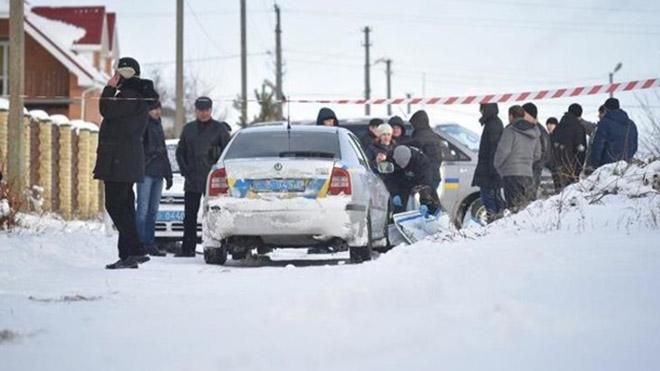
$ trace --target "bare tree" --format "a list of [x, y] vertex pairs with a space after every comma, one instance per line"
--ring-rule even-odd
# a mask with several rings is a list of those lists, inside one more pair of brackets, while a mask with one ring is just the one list
[[660, 103], [660, 94], [656, 91], [650, 100], [648, 94], [644, 99], [639, 96], [636, 97], [641, 106], [643, 113], [643, 118], [644, 122], [639, 126], [644, 128], [640, 134], [640, 140], [641, 146], [654, 159], [660, 158], [660, 118], [654, 106], [653, 101]]

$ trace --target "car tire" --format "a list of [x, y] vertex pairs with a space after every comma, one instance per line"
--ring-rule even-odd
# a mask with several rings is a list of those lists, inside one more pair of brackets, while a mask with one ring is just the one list
[[227, 258], [227, 251], [226, 247], [216, 247], [212, 248], [204, 248], [204, 259], [207, 264], [218, 265], [225, 265]]
[[487, 216], [485, 208], [482, 203], [480, 198], [477, 198], [466, 206], [461, 219], [461, 227], [466, 226], [467, 222], [471, 220], [483, 226], [487, 224]]
[[242, 260], [246, 258], [248, 254], [249, 250], [234, 250], [236, 251], [232, 251], [231, 255], [233, 260]]
[[371, 260], [372, 248], [372, 235], [371, 218], [369, 212], [366, 219], [367, 237], [367, 246], [358, 246], [349, 248], [350, 262], [354, 264], [358, 264], [367, 261]]
[[391, 218], [391, 202], [388, 202], [387, 217], [384, 227], [384, 232], [383, 234], [385, 242], [385, 246], [379, 247], [375, 247], [372, 249], [376, 251], [379, 253], [385, 253], [390, 250], [392, 246], [389, 239], [389, 225]]

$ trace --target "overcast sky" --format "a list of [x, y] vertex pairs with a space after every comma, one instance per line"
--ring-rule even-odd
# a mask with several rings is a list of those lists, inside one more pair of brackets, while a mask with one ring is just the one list
[[[285, 67], [284, 92], [290, 98], [360, 98], [364, 90], [364, 68], [363, 27], [372, 27], [372, 62], [384, 56], [393, 60], [393, 96], [437, 96], [512, 92], [576, 86], [607, 82], [608, 74], [619, 61], [624, 67], [614, 76], [619, 82], [660, 76], [660, 2], [648, 0], [615, 1], [605, 0], [570, 1], [566, 0], [509, 0], [389, 1], [378, 0], [290, 1], [277, 1], [282, 9], [283, 44]], [[240, 32], [239, 1], [185, 0], [185, 50], [186, 68], [198, 74], [205, 83], [213, 87], [213, 98], [228, 103], [240, 90]], [[31, 5], [105, 5], [111, 11], [117, 12], [121, 54], [136, 57], [146, 69], [158, 68], [173, 81], [175, 50], [175, 1], [153, 0], [130, 1], [92, 0], [30, 0]], [[275, 19], [272, 0], [248, 0], [249, 92], [258, 87], [265, 78], [274, 80], [274, 37]], [[435, 122], [453, 121], [478, 129], [477, 105], [465, 106], [426, 106]], [[560, 116], [574, 100], [583, 104], [586, 118], [596, 119], [595, 112], [606, 96], [537, 102], [542, 120], [550, 116]], [[637, 97], [650, 99], [655, 108], [660, 108], [660, 88], [652, 92], [620, 94], [623, 107], [636, 116], [640, 113]], [[385, 97], [385, 64], [372, 66], [372, 97]], [[294, 119], [314, 118], [320, 104], [292, 104], [289, 111]], [[339, 117], [364, 116], [364, 106], [334, 106]], [[386, 106], [372, 106], [372, 115], [386, 115]], [[405, 115], [405, 106], [394, 107], [395, 113]], [[257, 113], [258, 105], [250, 105], [250, 118]]]

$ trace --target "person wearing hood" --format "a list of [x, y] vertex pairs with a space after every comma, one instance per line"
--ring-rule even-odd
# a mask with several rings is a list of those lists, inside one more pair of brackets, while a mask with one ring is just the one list
[[143, 180], [145, 173], [145, 157], [142, 138], [148, 123], [149, 103], [153, 103], [158, 97], [153, 88], [153, 81], [140, 79], [140, 65], [134, 58], [124, 57], [118, 60], [115, 73], [104, 88], [99, 101], [99, 108], [103, 119], [100, 127], [96, 162], [94, 170], [94, 178], [104, 182], [105, 206], [108, 213], [119, 233], [118, 242], [119, 258], [117, 262], [106, 265], [106, 269], [137, 268], [139, 264], [149, 260], [142, 247], [137, 229], [135, 203], [134, 184]]
[[586, 156], [587, 146], [586, 133], [584, 128], [580, 121], [583, 112], [582, 108], [579, 104], [575, 103], [569, 106], [568, 110], [561, 119], [558, 126], [553, 133], [552, 139], [553, 145], [553, 152], [558, 170], [560, 181], [560, 189], [555, 191], [559, 192], [568, 185], [577, 181], [584, 165]]
[[406, 130], [404, 122], [401, 117], [395, 115], [388, 120], [388, 124], [393, 128], [392, 138], [395, 144], [406, 144], [410, 138], [406, 134]]
[[494, 160], [494, 165], [502, 180], [507, 207], [510, 211], [515, 212], [525, 207], [532, 200], [533, 182], [533, 163], [542, 159], [542, 154], [540, 140], [540, 133], [535, 123], [531, 123], [525, 120], [525, 111], [521, 106], [515, 105], [509, 108], [509, 124], [504, 129], [496, 150]]
[[537, 106], [530, 102], [529, 101], [522, 106], [525, 112], [525, 120], [534, 123], [538, 129], [540, 134], [539, 140], [540, 142], [542, 155], [540, 160], [534, 162], [533, 167], [533, 178], [534, 182], [532, 191], [532, 195], [536, 198], [540, 185], [542, 172], [544, 168], [551, 170], [553, 161], [552, 148], [550, 137], [544, 126], [537, 120], [538, 112]]
[[369, 121], [367, 129], [367, 133], [366, 133], [360, 138], [360, 142], [366, 151], [373, 143], [378, 142], [379, 138], [378, 127], [385, 122], [379, 118], [374, 118]]
[[333, 110], [329, 108], [325, 107], [321, 108], [318, 114], [316, 124], [318, 126], [338, 126], [338, 120]]
[[391, 194], [395, 213], [404, 211], [410, 194], [414, 189], [418, 190], [420, 204], [427, 206], [430, 213], [435, 214], [441, 209], [441, 204], [437, 192], [437, 188], [433, 186], [434, 176], [432, 169], [431, 160], [417, 148], [404, 145], [399, 145], [394, 148], [392, 155], [392, 160], [402, 173], [396, 177], [396, 183], [392, 185], [396, 191]]
[[494, 158], [498, 143], [503, 131], [503, 124], [501, 120], [498, 116], [499, 111], [497, 103], [490, 103], [486, 104], [480, 104], [480, 112], [482, 116], [479, 120], [483, 128], [479, 146], [478, 161], [474, 173], [472, 185], [480, 188], [480, 199], [487, 212], [488, 218], [488, 222], [493, 221], [504, 209], [504, 201], [501, 196], [501, 179], [494, 165]]
[[147, 128], [143, 137], [143, 142], [145, 157], [145, 176], [142, 182], [137, 183], [137, 203], [136, 217], [138, 234], [146, 252], [153, 256], [166, 256], [157, 247], [155, 241], [155, 225], [163, 187], [164, 179], [167, 190], [171, 189], [173, 182], [173, 175], [165, 141], [165, 137], [161, 121], [161, 103], [157, 101], [150, 106]]
[[176, 151], [176, 157], [181, 173], [185, 178], [184, 191], [184, 236], [181, 251], [174, 256], [178, 257], [195, 257], [195, 250], [197, 243], [197, 218], [202, 196], [205, 192], [207, 178], [212, 167], [216, 163], [230, 139], [230, 134], [225, 125], [212, 118], [212, 100], [208, 97], [203, 96], [196, 99], [195, 104], [195, 110], [196, 120], [190, 122], [185, 125], [179, 139]]
[[440, 166], [443, 158], [448, 149], [448, 145], [438, 134], [434, 132], [430, 126], [428, 114], [423, 110], [419, 110], [411, 117], [410, 122], [414, 129], [409, 143], [408, 144], [421, 150], [428, 158], [433, 174], [433, 188], [437, 189], [441, 181], [440, 170]]
[[621, 161], [631, 161], [638, 148], [638, 133], [636, 125], [620, 107], [619, 99], [613, 98], [608, 98], [604, 104], [605, 112], [603, 116], [598, 124], [598, 128], [595, 133], [591, 154], [591, 164], [594, 169], [606, 164]]

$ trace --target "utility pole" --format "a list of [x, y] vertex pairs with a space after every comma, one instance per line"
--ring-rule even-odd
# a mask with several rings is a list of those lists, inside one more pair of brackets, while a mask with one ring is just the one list
[[241, 121], [243, 125], [247, 124], [247, 87], [247, 47], [246, 24], [246, 0], [240, 0], [240, 11], [241, 33], [241, 100], [242, 98], [241, 107]]
[[[614, 74], [620, 70], [622, 66], [622, 64], [620, 61], [615, 67], [613, 71], [609, 73], [609, 82], [610, 86], [614, 82], [613, 80]], [[613, 92], [610, 92], [610, 96], [612, 99], [613, 95]]]
[[281, 38], [281, 31], [280, 12], [280, 7], [276, 4], [274, 5], [276, 16], [276, 81], [276, 98], [278, 101], [277, 108], [278, 106], [278, 119], [283, 119], [283, 95], [282, 76], [282, 61]]
[[[370, 27], [366, 26], [363, 30], [365, 34], [365, 41], [364, 45], [365, 49], [365, 100], [369, 100], [371, 95], [370, 82], [370, 49], [371, 43], [370, 45], [369, 35], [371, 31]], [[370, 105], [366, 103], [365, 108], [365, 113], [368, 117], [370, 114]]]
[[406, 96], [407, 100], [408, 98], [407, 109], [407, 114], [410, 115], [411, 113], [411, 105], [410, 100], [412, 96], [411, 93], [407, 93]]
[[24, 183], [26, 167], [25, 158], [24, 119], [23, 104], [24, 82], [24, 66], [25, 62], [24, 55], [24, 0], [10, 0], [9, 37], [9, 88], [10, 98], [8, 122], [8, 162], [7, 167], [8, 179], [12, 196], [17, 200], [22, 200], [22, 193], [27, 185]]
[[178, 137], [182, 131], [186, 120], [184, 104], [184, 86], [183, 65], [184, 51], [183, 47], [184, 39], [183, 40], [184, 32], [184, 4], [183, 0], [177, 0], [176, 7], [176, 46], [175, 89], [176, 100], [175, 104], [176, 108], [175, 119], [175, 135]]
[[[387, 96], [388, 100], [391, 99], [391, 74], [392, 74], [391, 70], [391, 66], [392, 60], [390, 59], [386, 59], [385, 61], [386, 65], [387, 85]], [[391, 116], [392, 112], [391, 108], [391, 104], [388, 103], [387, 108], [387, 112], [388, 116]]]

